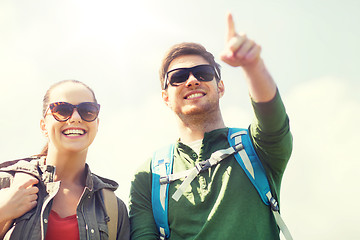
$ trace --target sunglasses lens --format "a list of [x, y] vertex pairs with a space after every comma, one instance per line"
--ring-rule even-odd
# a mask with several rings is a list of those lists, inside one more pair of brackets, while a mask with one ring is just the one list
[[199, 66], [195, 67], [192, 71], [194, 76], [200, 81], [211, 81], [213, 80], [215, 76], [215, 72], [213, 67], [209, 65], [205, 65], [203, 66]]
[[81, 103], [77, 106], [64, 102], [58, 102], [56, 103], [51, 103], [49, 107], [54, 118], [58, 121], [63, 122], [68, 120], [72, 115], [74, 111], [74, 108], [77, 108], [78, 113], [80, 116], [82, 120], [89, 122], [94, 121], [97, 117], [100, 109], [100, 105], [96, 103], [90, 102], [85, 102]]
[[66, 121], [71, 116], [73, 112], [73, 108], [72, 105], [64, 102], [57, 102], [59, 103], [54, 103], [50, 104], [50, 107], [52, 114], [57, 121]]
[[168, 79], [169, 77], [169, 82], [172, 86], [176, 86], [179, 85], [187, 80], [189, 76], [189, 70], [187, 69], [179, 69], [174, 71], [170, 73], [169, 72]]
[[97, 117], [99, 113], [99, 110], [100, 108], [98, 104], [91, 102], [86, 102], [79, 104], [79, 105], [77, 109], [79, 114], [83, 120], [89, 122], [94, 121]]
[[200, 65], [190, 68], [182, 68], [173, 70], [169, 72], [167, 76], [169, 80], [169, 83], [173, 86], [178, 86], [187, 81], [189, 77], [190, 72], [193, 74], [198, 81], [211, 81], [214, 79], [215, 75], [215, 71], [213, 66], [209, 65]]

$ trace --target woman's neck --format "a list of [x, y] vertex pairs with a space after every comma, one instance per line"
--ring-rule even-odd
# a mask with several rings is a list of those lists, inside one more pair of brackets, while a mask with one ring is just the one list
[[56, 170], [55, 175], [55, 181], [61, 180], [63, 182], [70, 182], [79, 184], [83, 185], [85, 181], [85, 168], [86, 158], [87, 152], [75, 153], [65, 153], [56, 151], [49, 149], [48, 154], [46, 158], [46, 164], [55, 166]]

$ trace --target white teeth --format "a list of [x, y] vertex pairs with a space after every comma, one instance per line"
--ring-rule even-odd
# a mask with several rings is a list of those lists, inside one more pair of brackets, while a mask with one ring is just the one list
[[78, 136], [76, 135], [81, 135], [85, 134], [85, 131], [81, 129], [68, 129], [63, 132], [65, 135], [74, 135]]
[[193, 94], [192, 94], [186, 97], [188, 99], [189, 99], [200, 97], [204, 95], [201, 93], [195, 93]]

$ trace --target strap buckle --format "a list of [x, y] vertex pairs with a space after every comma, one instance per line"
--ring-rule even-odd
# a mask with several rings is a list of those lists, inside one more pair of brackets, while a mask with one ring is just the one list
[[205, 160], [207, 161], [198, 162], [200, 163], [195, 164], [196, 169], [197, 167], [198, 172], [201, 172], [206, 170], [211, 167], [211, 165], [209, 161], [210, 160]]
[[235, 152], [238, 152], [244, 149], [244, 147], [242, 143], [240, 142], [238, 143], [233, 146], [232, 146]]
[[169, 175], [164, 175], [166, 176], [161, 176], [160, 179], [160, 185], [166, 184], [170, 183], [170, 180]]
[[279, 207], [278, 203], [275, 198], [271, 197], [270, 201], [271, 209], [274, 211], [278, 212], [279, 211]]

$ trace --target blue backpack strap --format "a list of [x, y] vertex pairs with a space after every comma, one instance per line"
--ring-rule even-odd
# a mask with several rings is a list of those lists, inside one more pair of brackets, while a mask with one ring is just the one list
[[169, 184], [160, 184], [160, 178], [167, 175], [171, 174], [173, 162], [174, 143], [155, 152], [151, 162], [152, 176], [152, 206], [154, 218], [160, 234], [160, 239], [164, 239], [170, 237], [170, 231], [168, 223], [168, 190]]
[[245, 148], [234, 155], [236, 159], [247, 175], [258, 192], [262, 200], [266, 205], [270, 204], [269, 194], [271, 194], [269, 183], [264, 169], [261, 162], [256, 153], [251, 140], [247, 129], [237, 128], [229, 128], [228, 139], [231, 146], [242, 143], [243, 147]]
[[258, 157], [254, 148], [247, 129], [235, 128], [229, 128], [228, 139], [231, 146], [242, 144], [244, 148], [234, 155], [236, 159], [258, 192], [262, 200], [266, 205], [270, 205], [273, 214], [277, 224], [284, 236], [286, 240], [291, 240], [293, 239], [288, 228], [282, 218], [279, 212], [279, 207], [276, 199], [272, 197], [270, 186], [267, 178], [266, 173], [259, 158]]

